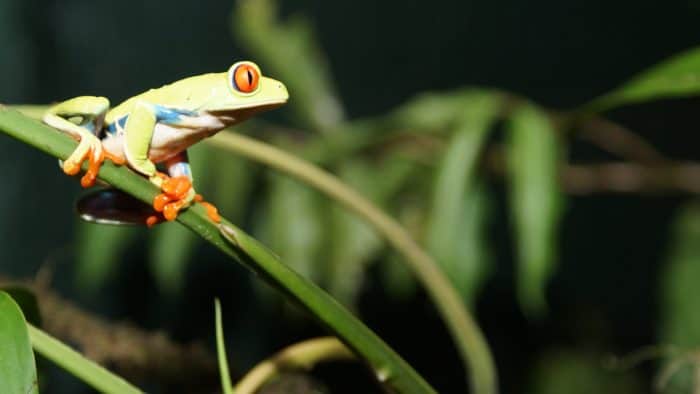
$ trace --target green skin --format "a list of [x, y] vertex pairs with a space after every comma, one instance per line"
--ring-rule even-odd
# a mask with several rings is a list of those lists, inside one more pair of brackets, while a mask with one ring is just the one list
[[[186, 153], [188, 147], [226, 127], [236, 124], [260, 112], [281, 106], [289, 99], [287, 89], [281, 82], [262, 76], [257, 65], [250, 62], [238, 62], [231, 66], [227, 72], [204, 74], [183, 79], [168, 85], [139, 94], [110, 109], [110, 102], [106, 97], [82, 96], [67, 100], [51, 107], [42, 118], [44, 122], [80, 141], [79, 145], [69, 158], [63, 162], [63, 170], [67, 173], [74, 172], [91, 151], [95, 160], [102, 156], [102, 150], [120, 159], [124, 159], [130, 168], [148, 177], [150, 181], [160, 188], [163, 180], [156, 172], [156, 164], [165, 163], [170, 176], [187, 176], [192, 179]], [[244, 93], [235, 85], [234, 76], [236, 68], [242, 65], [254, 67], [259, 76], [257, 86], [252, 92]], [[183, 202], [188, 205], [196, 195], [192, 188]]]

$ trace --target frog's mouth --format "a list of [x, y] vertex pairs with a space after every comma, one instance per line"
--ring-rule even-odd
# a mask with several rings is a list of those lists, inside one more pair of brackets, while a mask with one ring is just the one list
[[228, 125], [232, 125], [243, 121], [260, 113], [275, 109], [285, 104], [286, 100], [282, 101], [274, 101], [259, 103], [254, 103], [249, 106], [241, 107], [231, 110], [212, 110], [206, 111], [211, 115], [215, 116]]

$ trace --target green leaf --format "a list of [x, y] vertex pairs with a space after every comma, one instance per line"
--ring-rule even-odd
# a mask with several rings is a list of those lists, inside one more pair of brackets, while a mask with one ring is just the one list
[[31, 348], [26, 322], [19, 307], [11, 297], [5, 291], [0, 291], [0, 388], [7, 393], [38, 393], [38, 385], [34, 355]]
[[697, 297], [700, 297], [700, 232], [700, 203], [694, 202], [683, 207], [678, 213], [673, 226], [669, 251], [661, 274], [660, 283], [661, 303], [660, 307], [659, 340], [661, 344], [672, 347], [675, 351], [658, 373], [665, 377], [658, 383], [669, 393], [679, 390], [690, 393], [697, 383], [694, 378], [697, 373], [698, 366], [691, 354], [700, 346], [700, 316], [697, 311]]
[[341, 123], [344, 117], [344, 111], [332, 84], [328, 66], [308, 21], [300, 15], [283, 22], [277, 20], [277, 2], [273, 0], [243, 0], [237, 2], [233, 20], [234, 35], [238, 42], [249, 51], [261, 62], [263, 74], [282, 80], [293, 94], [294, 99], [289, 103], [304, 126], [319, 131], [324, 131]]
[[700, 205], [695, 203], [684, 208], [679, 214], [676, 221], [669, 253], [661, 278], [661, 292], [662, 296], [660, 334], [662, 343], [683, 348], [697, 348], [700, 344], [700, 314], [698, 310], [697, 300], [700, 295], [700, 234]]
[[166, 294], [171, 295], [177, 294], [183, 287], [186, 276], [187, 263], [190, 261], [195, 248], [200, 242], [197, 236], [187, 229], [175, 223], [164, 223], [159, 225], [153, 231], [153, 236], [150, 247], [150, 254], [149, 259], [150, 267], [159, 290]]
[[[327, 264], [325, 265], [329, 292], [346, 305], [353, 305], [364, 278], [364, 272], [368, 263], [381, 251], [384, 242], [374, 229], [359, 217], [338, 204], [333, 204], [331, 208], [330, 222], [331, 246]], [[412, 163], [397, 156], [386, 158], [383, 162], [375, 165], [360, 159], [348, 160], [341, 164], [338, 171], [340, 178], [359, 192], [379, 205], [384, 205], [408, 178], [413, 169]]]
[[233, 394], [234, 392], [230, 376], [226, 353], [224, 335], [220, 302], [218, 298], [215, 301], [215, 318], [216, 340], [218, 363], [223, 394]]
[[214, 185], [212, 185], [213, 191], [208, 199], [217, 206], [221, 214], [226, 216], [235, 222], [243, 220], [247, 203], [250, 197], [254, 185], [255, 175], [258, 169], [249, 162], [240, 157], [220, 149], [214, 149], [210, 152], [216, 165], [209, 169], [213, 172]]
[[390, 253], [386, 258], [382, 259], [380, 267], [380, 273], [382, 280], [383, 287], [389, 296], [395, 300], [404, 301], [409, 301], [410, 297], [414, 295], [418, 288], [415, 278], [410, 270], [402, 261], [402, 257], [394, 253]]
[[388, 116], [390, 124], [397, 128], [405, 128], [411, 130], [419, 130], [423, 132], [437, 132], [459, 127], [464, 118], [486, 116], [496, 116], [499, 108], [501, 94], [495, 90], [467, 88], [446, 92], [433, 92], [421, 93], [406, 102], [396, 109]]
[[483, 235], [486, 216], [484, 210], [486, 199], [482, 191], [473, 190], [474, 173], [478, 158], [485, 139], [498, 113], [500, 101], [496, 95], [484, 94], [473, 98], [468, 106], [463, 108], [453, 135], [438, 167], [433, 190], [432, 206], [426, 238], [428, 249], [451, 279], [464, 298], [472, 301], [479, 285], [485, 277], [487, 262], [487, 255]]
[[39, 329], [29, 324], [27, 326], [32, 345], [38, 353], [50, 360], [76, 377], [100, 392], [110, 394], [139, 394], [143, 392], [120, 377], [115, 375], [106, 369], [86, 358], [66, 345]]
[[104, 285], [117, 266], [125, 252], [132, 246], [133, 242], [140, 233], [140, 229], [130, 226], [120, 226], [96, 224], [79, 221], [77, 231], [75, 281], [78, 288], [89, 293], [94, 293]]
[[318, 281], [320, 272], [318, 268], [319, 259], [325, 243], [325, 203], [317, 193], [308, 187], [290, 178], [278, 175], [270, 175], [270, 189], [268, 193], [267, 210], [263, 212], [264, 218], [262, 233], [267, 245], [279, 255], [283, 261], [304, 277]]
[[544, 112], [530, 103], [517, 108], [512, 116], [509, 133], [509, 153], [511, 210], [514, 220], [517, 243], [518, 273], [517, 279], [519, 300], [525, 311], [530, 314], [541, 314], [546, 307], [545, 292], [547, 282], [555, 267], [557, 226], [560, 219], [562, 198], [558, 182], [558, 167], [560, 159], [560, 149], [555, 129]]
[[35, 325], [41, 325], [41, 315], [36, 297], [32, 291], [25, 287], [12, 285], [14, 286], [8, 286], [0, 287], [0, 291], [3, 291], [11, 296], [14, 301], [18, 304], [26, 320], [27, 321]]
[[694, 96], [700, 93], [700, 48], [693, 48], [651, 67], [618, 88], [607, 94], [594, 100], [583, 108], [598, 112], [628, 104], [639, 103], [658, 99]]

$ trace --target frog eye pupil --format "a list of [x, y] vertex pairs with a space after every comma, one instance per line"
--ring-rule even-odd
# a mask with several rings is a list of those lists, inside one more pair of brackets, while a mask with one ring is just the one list
[[242, 64], [233, 69], [232, 84], [235, 89], [243, 93], [251, 93], [257, 89], [260, 76], [256, 68], [250, 64]]

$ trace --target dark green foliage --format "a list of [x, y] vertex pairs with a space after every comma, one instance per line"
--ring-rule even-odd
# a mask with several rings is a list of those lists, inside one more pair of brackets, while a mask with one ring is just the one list
[[34, 356], [31, 347], [25, 321], [20, 308], [6, 292], [0, 291], [0, 386], [3, 391], [10, 393], [39, 393]]
[[[640, 380], [636, 369], [613, 371], [603, 368], [603, 353], [629, 351], [657, 340], [647, 332], [637, 332], [639, 307], [658, 304], [659, 309], [646, 330], [659, 330], [658, 342], [676, 349], [658, 364], [658, 378], [667, 392], [690, 392], [697, 387], [697, 350], [700, 345], [700, 316], [697, 305], [700, 276], [700, 216], [696, 201], [684, 202], [668, 240], [653, 257], [653, 275], [635, 267], [600, 300], [593, 295], [615, 269], [593, 272], [586, 284], [567, 282], [566, 271], [582, 261], [572, 253], [631, 266], [625, 251], [589, 243], [592, 235], [565, 222], [566, 208], [587, 203], [586, 196], [570, 200], [566, 195], [568, 165], [598, 164], [579, 160], [579, 134], [588, 139], [582, 126], [593, 116], [623, 106], [632, 111], [614, 121], [643, 116], [631, 106], [663, 99], [693, 97], [700, 93], [700, 48], [687, 49], [642, 71], [618, 87], [580, 106], [567, 105], [567, 97], [545, 97], [547, 81], [522, 78], [532, 54], [505, 53], [509, 83], [487, 83], [523, 93], [528, 97], [498, 89], [465, 87], [419, 92], [438, 73], [451, 74], [461, 82], [481, 81], [457, 64], [423, 68], [391, 85], [392, 69], [410, 68], [411, 60], [388, 49], [386, 59], [365, 59], [361, 69], [330, 57], [359, 45], [347, 39], [336, 49], [315, 29], [329, 22], [294, 12], [276, 1], [238, 0], [229, 21], [236, 41], [269, 75], [286, 82], [292, 96], [284, 121], [252, 121], [239, 130], [323, 166], [400, 222], [406, 230], [438, 262], [466, 304], [477, 309], [504, 374], [499, 382], [533, 393], [582, 392], [639, 392], [652, 384]], [[106, 227], [73, 222], [68, 208], [72, 192], [64, 189], [47, 199], [58, 183], [67, 189], [53, 162], [13, 167], [26, 153], [0, 141], [0, 163], [3, 167], [0, 207], [0, 256], [32, 256], [32, 261], [0, 262], [9, 274], [38, 265], [36, 250], [55, 266], [60, 283], [71, 282], [71, 292], [93, 295], [135, 273], [149, 278], [129, 295], [138, 300], [139, 324], [155, 324], [144, 312], [172, 308], [171, 300], [186, 300], [198, 305], [223, 292], [237, 298], [232, 315], [254, 311], [268, 325], [246, 337], [251, 355], [230, 354], [230, 358], [261, 359], [260, 352], [290, 338], [280, 338], [280, 331], [297, 334], [304, 323], [280, 313], [281, 296], [256, 298], [248, 282], [258, 280], [223, 270], [220, 258], [201, 237], [177, 224], [164, 224], [149, 232], [133, 227]], [[401, 255], [366, 221], [304, 183], [279, 174], [221, 148], [202, 143], [190, 152], [198, 191], [219, 207], [224, 216], [262, 240], [285, 264], [331, 293], [340, 303], [361, 314], [377, 306], [390, 320], [405, 305], [422, 320], [437, 319], [432, 311], [421, 314], [415, 306], [425, 304], [419, 283]], [[11, 16], [22, 7], [14, 1], [0, 4], [0, 57], [9, 61], [0, 65], [0, 92], [3, 100], [42, 98], [46, 103], [59, 98], [21, 94], [39, 83], [29, 76], [33, 67], [43, 67], [24, 40], [10, 38], [22, 35], [25, 27]], [[608, 324], [624, 312], [626, 332], [568, 332], [559, 319], [586, 307], [610, 314]], [[432, 352], [448, 334], [442, 325], [425, 336], [423, 321], [409, 320], [416, 340], [427, 341], [431, 352], [412, 357], [460, 383], [443, 364], [459, 362], [456, 355], [436, 359]], [[651, 281], [653, 290], [637, 296], [640, 305], [616, 305], [629, 281]], [[40, 226], [39, 213], [15, 209], [24, 200], [66, 213]], [[569, 347], [554, 351], [528, 347], [536, 328], [539, 342], [582, 341], [586, 350]], [[26, 345], [21, 327], [0, 333], [0, 344]], [[192, 72], [165, 70], [154, 85], [189, 73], [211, 71], [204, 60]], [[200, 335], [211, 322], [194, 319], [178, 335]], [[622, 227], [637, 235], [667, 230], [663, 227], [643, 230], [646, 217]], [[380, 115], [360, 119], [350, 116], [378, 102], [383, 94], [392, 98], [372, 111]], [[94, 77], [106, 68], [89, 69], [93, 79], [106, 78], [105, 85], [129, 84], [127, 76]], [[231, 56], [227, 47], [199, 43], [190, 47]], [[16, 229], [20, 222], [37, 223], [37, 240]], [[589, 209], [590, 221], [603, 223], [616, 214]], [[68, 3], [66, 15], [89, 15], [90, 7]], [[33, 370], [9, 371], [19, 384], [26, 384]], [[471, 48], [463, 55], [478, 66], [484, 54]], [[436, 54], [451, 41], [439, 37], [431, 42]], [[613, 157], [617, 164], [642, 165], [627, 157]], [[238, 342], [236, 324], [227, 325], [231, 342]], [[630, 66], [636, 72], [652, 62], [639, 60]], [[500, 319], [523, 313], [529, 322]], [[489, 36], [505, 31], [489, 21]], [[536, 63], [544, 74], [551, 65], [551, 59]], [[615, 59], [597, 57], [591, 64], [611, 64]], [[10, 292], [22, 306], [27, 292]], [[156, 324], [177, 325], [184, 314]], [[665, 153], [679, 150], [656, 138]], [[596, 152], [586, 158], [607, 159], [610, 152]], [[73, 78], [44, 85], [72, 86]], [[695, 160], [693, 144], [681, 147]], [[135, 51], [131, 64], [148, 57]], [[570, 82], [595, 79], [573, 74]], [[489, 11], [490, 7], [476, 4], [473, 12]], [[669, 54], [682, 46], [675, 43], [664, 50]], [[358, 105], [357, 81], [364, 82]], [[24, 312], [34, 324], [39, 314]], [[68, 148], [51, 146], [54, 155]], [[130, 31], [137, 35], [139, 17]], [[43, 181], [27, 181], [36, 173]], [[421, 51], [410, 56], [432, 57]], [[511, 357], [519, 363], [514, 374]], [[68, 94], [97, 93], [74, 90]], [[630, 180], [624, 176], [604, 181]], [[155, 292], [163, 299], [148, 299]], [[518, 302], [520, 310], [506, 306]]]

